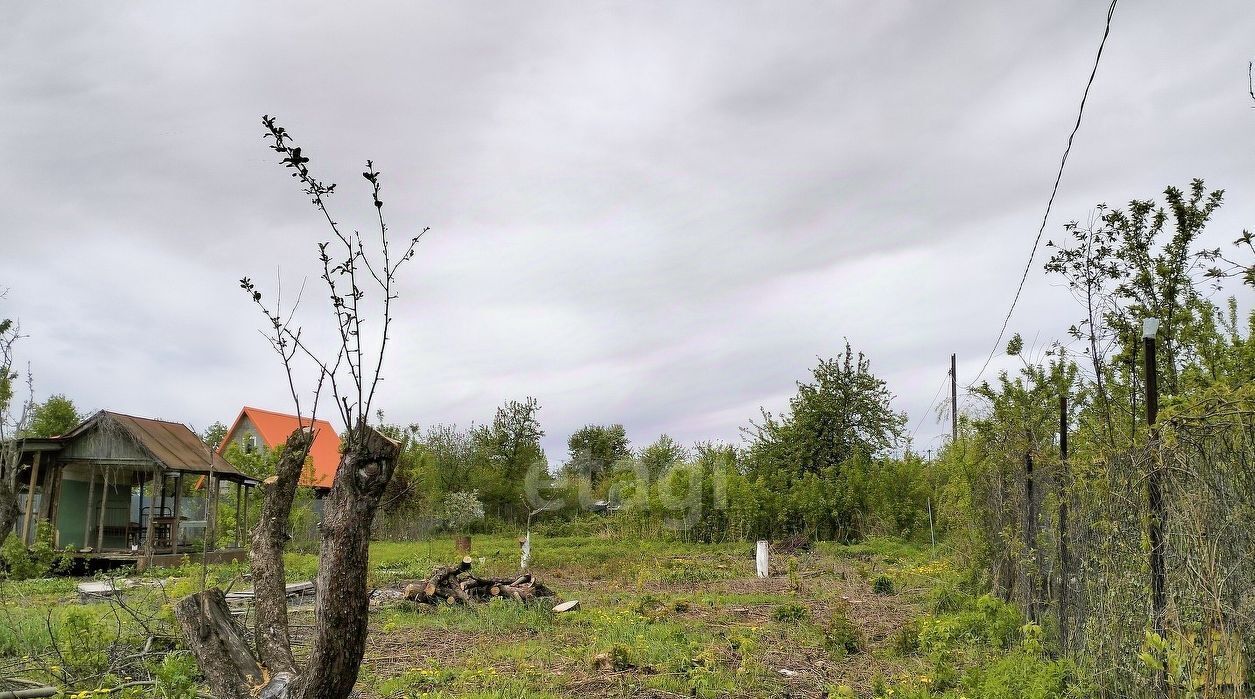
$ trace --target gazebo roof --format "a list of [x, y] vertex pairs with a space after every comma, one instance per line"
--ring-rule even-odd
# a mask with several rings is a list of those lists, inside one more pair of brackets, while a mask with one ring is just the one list
[[107, 422], [121, 428], [145, 452], [160, 466], [168, 470], [206, 475], [212, 472], [215, 476], [230, 480], [244, 480], [249, 477], [240, 472], [221, 456], [214, 452], [185, 424], [135, 416], [101, 410], [67, 433], [54, 439], [63, 442], [70, 442]]

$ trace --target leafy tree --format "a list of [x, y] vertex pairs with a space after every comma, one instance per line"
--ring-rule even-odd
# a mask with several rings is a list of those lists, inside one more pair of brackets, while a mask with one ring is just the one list
[[545, 468], [545, 456], [539, 440], [545, 435], [538, 418], [539, 404], [535, 398], [529, 397], [522, 401], [508, 401], [497, 410], [491, 424], [475, 433], [478, 469], [475, 480], [479, 485], [484, 504], [499, 514], [523, 514], [526, 507], [522, 502], [523, 486], [528, 470], [532, 468]]
[[663, 433], [656, 441], [642, 449], [639, 457], [643, 467], [644, 472], [648, 474], [651, 481], [655, 481], [665, 472], [675, 464], [683, 461], [688, 458], [687, 450], [668, 435]]
[[789, 410], [778, 418], [763, 410], [763, 423], [752, 423], [749, 429], [751, 463], [760, 473], [800, 475], [809, 472], [818, 474], [826, 467], [838, 467], [857, 454], [873, 456], [885, 453], [898, 444], [904, 433], [906, 415], [891, 408], [892, 395], [883, 380], [871, 373], [869, 360], [861, 353], [855, 354], [847, 342], [844, 353], [836, 359], [824, 359], [812, 372], [812, 382], [798, 382], [798, 392], [790, 401]]
[[421, 439], [422, 447], [427, 458], [432, 460], [437, 484], [440, 492], [453, 492], [465, 487], [469, 483], [476, 465], [476, 434], [483, 429], [474, 427], [468, 431], [459, 429], [454, 425], [439, 424], [428, 428]]
[[1087, 305], [1087, 318], [1070, 329], [1074, 337], [1088, 339], [1101, 401], [1106, 401], [1101, 366], [1104, 355], [1115, 345], [1117, 362], [1125, 363], [1137, 352], [1141, 336], [1141, 321], [1150, 316], [1161, 320], [1157, 343], [1164, 367], [1164, 387], [1168, 393], [1178, 393], [1180, 369], [1188, 359], [1189, 344], [1182, 341], [1210, 311], [1200, 289], [1207, 278], [1217, 276], [1214, 262], [1222, 257], [1219, 249], [1203, 249], [1196, 246], [1210, 220], [1223, 201], [1223, 190], [1208, 191], [1202, 179], [1193, 179], [1187, 191], [1169, 185], [1164, 191], [1165, 207], [1150, 199], [1132, 201], [1123, 209], [1098, 205], [1098, 225], [1083, 227], [1074, 222], [1065, 227], [1071, 240], [1061, 244], [1050, 241], [1046, 245], [1057, 249], [1044, 268], [1065, 278], [1074, 294]]
[[460, 532], [475, 521], [481, 520], [485, 517], [484, 504], [479, 498], [477, 491], [460, 491], [448, 494], [444, 499], [443, 521], [450, 530]]
[[601, 484], [616, 464], [631, 455], [630, 444], [624, 427], [620, 424], [605, 426], [591, 424], [581, 428], [571, 435], [568, 440], [569, 470], [587, 477], [595, 487]]
[[26, 431], [26, 436], [37, 437], [52, 437], [66, 433], [82, 422], [83, 417], [77, 410], [73, 402], [63, 394], [55, 394], [34, 407], [31, 415], [30, 424]]
[[380, 502], [381, 509], [388, 514], [430, 512], [433, 503], [437, 501], [440, 491], [435, 459], [422, 440], [422, 432], [417, 424], [405, 425], [382, 424], [378, 429], [383, 435], [400, 444], [400, 448], [396, 470]]
[[227, 426], [220, 421], [214, 421], [201, 435], [202, 441], [212, 450], [216, 451], [226, 437], [228, 430]]

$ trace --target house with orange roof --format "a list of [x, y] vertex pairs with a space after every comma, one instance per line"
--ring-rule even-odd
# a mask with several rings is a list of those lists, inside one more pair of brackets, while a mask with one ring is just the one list
[[[245, 406], [241, 411], [217, 449], [218, 454], [223, 455], [230, 444], [235, 443], [248, 454], [262, 448], [273, 449], [283, 444], [291, 433], [300, 428], [301, 422], [297, 416]], [[310, 452], [311, 467], [304, 472], [300, 480], [300, 485], [325, 492], [331, 488], [340, 461], [340, 438], [330, 423], [325, 420], [314, 420], [315, 437]]]

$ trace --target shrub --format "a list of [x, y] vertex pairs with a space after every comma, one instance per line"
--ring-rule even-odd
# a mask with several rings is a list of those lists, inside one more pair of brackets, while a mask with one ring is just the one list
[[872, 585], [872, 589], [875, 594], [882, 595], [892, 595], [896, 592], [893, 580], [888, 575], [881, 574], [875, 578]]
[[919, 651], [920, 647], [920, 625], [918, 621], [913, 621], [908, 623], [894, 633], [891, 639], [891, 647], [896, 654], [903, 657], [912, 655]]
[[962, 591], [954, 583], [947, 583], [934, 588], [930, 594], [933, 612], [939, 614], [950, 613], [974, 607], [975, 597]]
[[1022, 622], [1018, 610], [1012, 605], [1004, 602], [991, 595], [983, 595], [962, 611], [926, 617], [922, 622], [919, 640], [921, 649], [928, 652], [943, 651], [956, 645], [981, 644], [997, 649], [1008, 649], [1019, 636]]
[[72, 562], [72, 552], [68, 550], [58, 553], [53, 546], [53, 532], [50, 522], [41, 521], [37, 524], [35, 540], [30, 548], [25, 547], [15, 533], [8, 536], [0, 547], [0, 570], [7, 571], [9, 579], [20, 580], [44, 577], [64, 569]]
[[772, 613], [772, 618], [778, 621], [789, 623], [794, 623], [806, 619], [809, 615], [807, 608], [799, 604], [791, 603], [787, 603], [775, 607]]
[[976, 686], [979, 696], [989, 699], [1044, 699], [1065, 696], [1070, 667], [1063, 661], [1051, 661], [1029, 651], [1017, 650], [996, 661], [977, 676]]
[[859, 652], [861, 645], [861, 634], [859, 629], [848, 616], [844, 608], [838, 607], [831, 612], [824, 634], [825, 647], [832, 653], [838, 657], [843, 657], [847, 654], [853, 654]]
[[153, 695], [162, 699], [196, 699], [198, 692], [196, 683], [197, 671], [195, 660], [188, 652], [176, 652], [167, 653], [160, 662], [147, 663], [154, 679]]
[[109, 665], [108, 648], [119, 641], [115, 634], [104, 621], [87, 609], [78, 607], [67, 607], [55, 630], [55, 642], [57, 655], [62, 660], [64, 673], [71, 678], [91, 677], [101, 674]]

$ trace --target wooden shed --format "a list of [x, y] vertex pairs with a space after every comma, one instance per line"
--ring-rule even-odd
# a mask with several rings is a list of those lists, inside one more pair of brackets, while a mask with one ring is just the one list
[[[222, 496], [234, 497], [243, 515], [237, 520], [247, 521], [247, 489], [258, 484], [208, 448], [192, 430], [182, 424], [101, 410], [66, 434], [57, 437], [19, 440], [22, 467], [19, 473], [19, 505], [22, 510], [17, 532], [25, 544], [34, 542], [39, 521], [50, 522], [56, 548], [73, 547], [81, 557], [133, 561], [139, 567], [177, 563], [185, 554], [198, 558], [202, 553], [214, 561], [242, 558], [245, 533], [237, 526], [230, 543], [222, 547], [217, 540], [218, 507]], [[208, 480], [204, 505], [193, 520], [185, 506], [183, 481], [202, 477]], [[188, 531], [202, 531], [199, 541], [191, 542]]]

